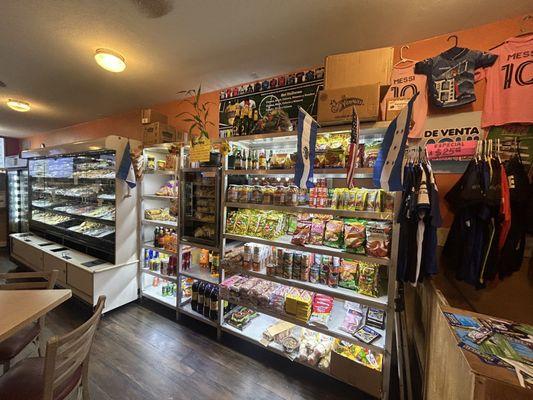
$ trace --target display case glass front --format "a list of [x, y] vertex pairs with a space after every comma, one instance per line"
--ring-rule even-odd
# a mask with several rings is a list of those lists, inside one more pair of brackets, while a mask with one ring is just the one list
[[100, 151], [63, 155], [55, 157], [29, 159], [29, 184], [30, 210], [29, 220], [30, 230], [50, 239], [107, 261], [114, 262], [115, 250], [115, 151]]
[[8, 170], [7, 173], [9, 220], [9, 233], [13, 233], [26, 232], [28, 229], [28, 172], [26, 169], [17, 169], [13, 170]]

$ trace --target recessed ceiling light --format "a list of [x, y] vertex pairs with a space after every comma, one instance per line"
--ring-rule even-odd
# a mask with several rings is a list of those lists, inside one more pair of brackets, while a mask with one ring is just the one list
[[96, 50], [94, 57], [98, 65], [104, 69], [114, 73], [123, 72], [126, 67], [125, 61], [124, 57], [117, 53], [111, 50], [101, 48]]
[[22, 101], [13, 99], [9, 99], [7, 102], [8, 107], [9, 107], [14, 110], [20, 112], [26, 112], [30, 110], [31, 108], [29, 103], [27, 102]]

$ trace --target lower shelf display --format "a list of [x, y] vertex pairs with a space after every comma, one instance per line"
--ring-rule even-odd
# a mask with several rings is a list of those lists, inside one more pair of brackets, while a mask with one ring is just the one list
[[164, 305], [168, 306], [176, 309], [177, 301], [176, 293], [177, 287], [176, 283], [165, 280], [158, 277], [146, 274], [143, 274], [143, 282], [142, 295], [145, 297]]

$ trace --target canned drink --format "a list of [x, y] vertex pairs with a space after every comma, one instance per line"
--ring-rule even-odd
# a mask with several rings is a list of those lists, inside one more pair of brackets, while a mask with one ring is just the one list
[[305, 266], [302, 266], [300, 270], [300, 280], [306, 282], [310, 280], [310, 269], [309, 265]]
[[251, 268], [251, 261], [249, 260], [243, 260], [242, 266], [243, 270], [250, 270]]
[[292, 279], [300, 280], [301, 267], [299, 266], [293, 265], [292, 274]]
[[283, 260], [284, 254], [284, 249], [282, 248], [278, 248], [276, 252], [277, 259], [278, 261]]
[[302, 268], [311, 266], [310, 265], [310, 255], [308, 254], [303, 254], [302, 257], [301, 262], [301, 266]]
[[321, 268], [320, 267], [319, 278], [319, 283], [324, 284], [328, 284], [329, 267], [327, 264], [323, 264]]
[[294, 265], [300, 266], [301, 264], [302, 258], [302, 254], [300, 253], [294, 253], [293, 258], [293, 266], [296, 266]]

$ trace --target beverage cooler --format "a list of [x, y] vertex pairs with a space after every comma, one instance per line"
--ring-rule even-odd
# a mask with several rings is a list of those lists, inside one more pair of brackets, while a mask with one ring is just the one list
[[19, 158], [18, 156], [5, 157], [5, 165], [7, 177], [7, 191], [8, 225], [8, 234], [26, 232], [29, 230], [28, 219], [28, 177], [27, 160]]

